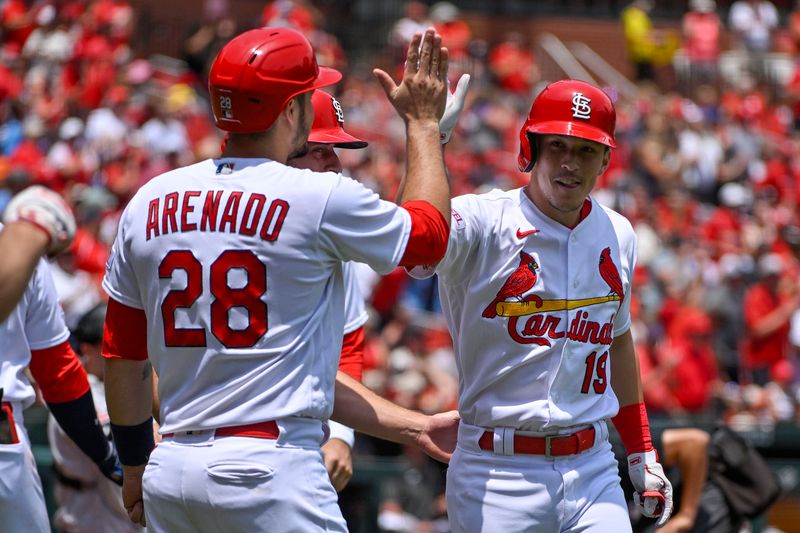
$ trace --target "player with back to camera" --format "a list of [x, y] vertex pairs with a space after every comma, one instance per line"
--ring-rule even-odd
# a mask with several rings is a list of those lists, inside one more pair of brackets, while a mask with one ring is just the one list
[[[222, 158], [204, 161], [157, 176], [138, 191], [123, 213], [103, 284], [109, 299], [104, 338], [106, 392], [112, 428], [125, 472], [123, 498], [131, 519], [155, 531], [347, 531], [319, 450], [325, 436], [323, 421], [329, 417], [363, 432], [418, 446], [437, 459], [447, 461], [453, 448], [458, 418], [455, 412], [429, 416], [400, 408], [376, 395], [336, 368], [342, 340], [344, 292], [341, 264], [355, 259], [381, 272], [439, 261], [444, 254], [449, 228], [449, 188], [437, 139], [446, 97], [447, 50], [432, 29], [412, 40], [403, 79], [398, 87], [384, 71], [374, 70], [388, 97], [407, 127], [407, 165], [402, 206], [385, 201], [353, 180], [334, 173], [317, 173], [285, 166], [289, 157], [304, 152], [313, 117], [310, 101], [313, 90], [339, 82], [339, 72], [317, 66], [311, 44], [298, 32], [285, 28], [261, 28], [238, 35], [223, 47], [211, 67], [209, 85], [216, 124], [230, 135]], [[150, 360], [158, 375], [162, 441], [153, 451]]]
[[[314, 111], [314, 118], [308, 140], [307, 152], [289, 159], [288, 164], [293, 167], [307, 169], [317, 172], [328, 172], [343, 173], [342, 164], [335, 149], [359, 149], [367, 147], [368, 143], [348, 133], [344, 127], [344, 112], [338, 100], [323, 90], [313, 92], [311, 100]], [[343, 273], [345, 288], [345, 325], [339, 369], [356, 379], [361, 380], [363, 365], [364, 333], [363, 327], [368, 317], [353, 265], [344, 262]], [[352, 461], [351, 452], [354, 441], [354, 435], [352, 429], [330, 420], [330, 437], [322, 447], [323, 456], [332, 483], [338, 492], [342, 490], [352, 476]], [[440, 137], [443, 143], [447, 142], [461, 112], [469, 83], [469, 75], [464, 74], [460, 80], [454, 93], [448, 93], [446, 107], [440, 122]]]
[[629, 473], [645, 515], [659, 515], [661, 525], [670, 517], [671, 487], [653, 450], [630, 328], [631, 285], [636, 256], [636, 238], [629, 221], [589, 196], [599, 175], [607, 168], [614, 143], [615, 110], [609, 97], [602, 90], [584, 82], [568, 80], [549, 84], [536, 98], [520, 134], [519, 170], [531, 173], [528, 185], [519, 189], [453, 198], [450, 238], [445, 258], [434, 266], [411, 272], [418, 277], [438, 273], [444, 313], [454, 340], [459, 372], [459, 409], [461, 417], [457, 446], [447, 473], [447, 504], [453, 532], [540, 531], [630, 531], [630, 523], [605, 420], [611, 417], [626, 447]]

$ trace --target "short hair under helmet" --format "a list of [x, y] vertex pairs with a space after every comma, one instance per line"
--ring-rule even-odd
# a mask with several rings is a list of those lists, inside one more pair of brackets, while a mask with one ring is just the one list
[[289, 100], [301, 93], [337, 83], [343, 75], [334, 69], [318, 66], [313, 48], [302, 34], [292, 29], [279, 27], [265, 27], [244, 32], [231, 40], [220, 50], [212, 65], [209, 76], [209, 88], [213, 112], [216, 124], [220, 129], [235, 133], [253, 133], [268, 130]]
[[605, 92], [591, 84], [577, 80], [562, 80], [547, 85], [534, 101], [526, 121], [520, 132], [520, 152], [518, 158], [518, 166], [521, 171], [528, 172], [532, 169], [536, 161], [535, 146], [531, 134], [553, 134], [577, 137], [601, 143], [611, 148], [615, 148], [614, 134], [616, 115], [612, 101]]
[[314, 92], [311, 99], [314, 112], [314, 121], [307, 141], [312, 142], [330, 144], [338, 148], [357, 149], [366, 147], [368, 143], [347, 133], [344, 128], [344, 115], [341, 105], [333, 96], [322, 90]]

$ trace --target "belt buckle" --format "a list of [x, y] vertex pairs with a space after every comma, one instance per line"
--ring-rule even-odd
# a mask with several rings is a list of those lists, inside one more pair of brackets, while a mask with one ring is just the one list
[[545, 454], [544, 452], [545, 457], [550, 458], [552, 457], [551, 452], [551, 440], [555, 437], [557, 437], [557, 435], [545, 435]]

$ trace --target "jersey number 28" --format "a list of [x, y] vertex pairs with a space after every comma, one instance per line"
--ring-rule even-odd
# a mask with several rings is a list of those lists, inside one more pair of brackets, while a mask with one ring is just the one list
[[[210, 266], [210, 289], [213, 299], [210, 308], [210, 331], [227, 348], [251, 348], [268, 330], [267, 304], [261, 299], [267, 290], [266, 267], [250, 250], [226, 250]], [[175, 311], [179, 308], [190, 308], [203, 293], [203, 265], [190, 250], [175, 250], [168, 253], [159, 265], [159, 278], [170, 279], [176, 270], [183, 270], [186, 274], [187, 283], [185, 289], [174, 289], [168, 292], [161, 305], [165, 345], [169, 347], [206, 347], [206, 330], [201, 327], [178, 328], [175, 324]], [[234, 307], [245, 308], [248, 314], [248, 326], [243, 329], [232, 329], [229, 324], [228, 313]], [[243, 269], [248, 277], [244, 286], [233, 288], [228, 285], [228, 273], [233, 269]]]

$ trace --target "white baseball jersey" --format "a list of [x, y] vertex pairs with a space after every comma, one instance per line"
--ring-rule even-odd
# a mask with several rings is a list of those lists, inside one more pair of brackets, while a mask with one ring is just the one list
[[69, 338], [69, 331], [65, 324], [63, 315], [47, 262], [42, 258], [34, 271], [23, 296], [17, 306], [6, 320], [0, 324], [0, 387], [4, 389], [3, 400], [20, 402], [24, 408], [30, 405], [35, 401], [35, 392], [24, 371], [31, 361], [31, 350], [42, 350], [61, 344]]
[[[445, 258], [436, 266], [443, 309], [454, 342], [459, 372], [459, 406], [463, 422], [482, 427], [508, 427], [536, 431], [591, 423], [615, 415], [619, 405], [610, 385], [609, 347], [614, 336], [624, 333], [630, 326], [630, 289], [636, 254], [636, 238], [630, 223], [617, 213], [592, 201], [590, 213], [572, 230], [543, 215], [520, 188], [506, 192], [497, 190], [481, 195], [466, 195], [454, 199], [448, 248]], [[413, 274], [420, 277], [426, 273], [419, 269]]]
[[368, 321], [368, 316], [357, 275], [355, 263], [348, 262], [343, 264], [343, 277], [345, 294], [344, 311], [345, 316], [344, 331], [345, 335], [351, 333], [364, 325]]
[[333, 387], [342, 340], [344, 295], [342, 261], [353, 260], [369, 264], [379, 272], [389, 272], [402, 258], [412, 225], [409, 213], [342, 175], [295, 169], [267, 159], [208, 160], [161, 175], [140, 188], [123, 213], [103, 284], [110, 297], [127, 306], [144, 310], [147, 319], [149, 356], [159, 376], [162, 433], [238, 425], [291, 416], [325, 419], [332, 413]]

